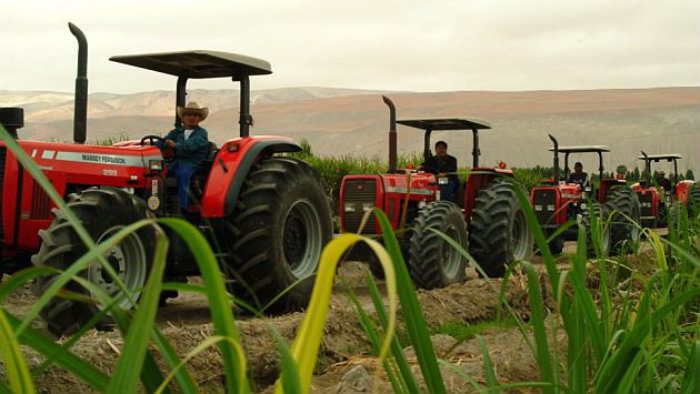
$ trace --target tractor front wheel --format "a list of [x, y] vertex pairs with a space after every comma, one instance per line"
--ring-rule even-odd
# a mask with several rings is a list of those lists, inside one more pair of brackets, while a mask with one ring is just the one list
[[305, 307], [308, 303], [323, 247], [331, 240], [333, 232], [329, 203], [318, 171], [306, 163], [296, 159], [279, 157], [264, 160], [254, 166], [243, 185], [236, 208], [227, 219], [227, 238], [233, 243], [229, 246], [232, 260], [226, 268], [229, 281], [229, 292], [257, 310], [264, 308], [266, 313], [284, 313]]
[[514, 261], [527, 259], [532, 254], [534, 237], [527, 224], [524, 212], [517, 198], [515, 188], [520, 186], [510, 182], [495, 181], [479, 191], [475, 200], [469, 232], [470, 253], [489, 277], [500, 277], [504, 275], [507, 265]]
[[[129, 309], [138, 298], [150, 271], [156, 235], [154, 227], [145, 227], [129, 235], [105, 253], [105, 259], [133, 296], [133, 300], [126, 296], [114, 279], [98, 261], [92, 262], [80, 275], [90, 282], [99, 286], [113, 298], [119, 300], [116, 305], [123, 309]], [[148, 217], [146, 205], [142, 200], [122, 190], [110, 188], [84, 190], [81, 194], [72, 195], [68, 207], [78, 219], [97, 244], [104, 242], [123, 228], [137, 221]], [[55, 208], [53, 221], [48, 229], [38, 232], [42, 242], [38, 253], [32, 256], [32, 264], [40, 266], [47, 266], [64, 271], [89, 250], [63, 212]], [[42, 318], [47, 322], [49, 330], [56, 335], [69, 335], [75, 332], [103, 308], [98, 302], [87, 303], [55, 296], [41, 312]], [[56, 277], [42, 277], [35, 283], [35, 290], [41, 295], [53, 282]], [[86, 295], [94, 300], [94, 296], [76, 281], [71, 281], [66, 286], [66, 290]], [[107, 328], [113, 324], [113, 320], [108, 313], [97, 323], [96, 328]]]
[[413, 280], [418, 287], [426, 289], [441, 288], [450, 284], [462, 282], [466, 276], [467, 259], [442, 237], [432, 230], [438, 230], [459, 244], [464, 250], [468, 250], [468, 239], [466, 227], [462, 213], [456, 204], [445, 201], [439, 201], [428, 204], [421, 209], [414, 223], [410, 240], [410, 249], [408, 261], [409, 271]]

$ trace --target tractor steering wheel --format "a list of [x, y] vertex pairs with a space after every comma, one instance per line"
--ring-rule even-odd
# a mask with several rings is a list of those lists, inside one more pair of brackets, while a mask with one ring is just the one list
[[[161, 150], [164, 159], [168, 162], [174, 160], [176, 153], [175, 149], [168, 147], [165, 143], [165, 139], [159, 136], [155, 135], [145, 135], [140, 141], [140, 145], [144, 145], [147, 140], [151, 146], [159, 146]], [[160, 145], [157, 145], [154, 143], [159, 141]]]
[[145, 141], [149, 141], [149, 145], [157, 145], [153, 142], [159, 142], [163, 144], [165, 144], [165, 139], [159, 136], [155, 135], [145, 135], [140, 141], [140, 145], [145, 145]]

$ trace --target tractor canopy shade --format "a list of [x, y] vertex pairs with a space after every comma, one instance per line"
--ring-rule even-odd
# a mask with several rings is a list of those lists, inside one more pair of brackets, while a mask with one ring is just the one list
[[675, 153], [671, 154], [655, 154], [647, 155], [647, 157], [641, 156], [638, 157], [639, 160], [643, 160], [647, 159], [651, 161], [657, 162], [665, 160], [669, 161], [674, 160], [678, 160], [682, 159], [682, 155]]
[[450, 130], [480, 130], [491, 129], [490, 125], [484, 121], [474, 119], [448, 118], [443, 118], [441, 119], [428, 119], [406, 120], [399, 120], [397, 123], [407, 126], [423, 130], [439, 131]]
[[[579, 146], [566, 146], [558, 147], [557, 151], [561, 153], [576, 153], [599, 152], [610, 152], [608, 146], [602, 145], [583, 145]], [[556, 149], [552, 148], [548, 151], [553, 151]]]
[[270, 62], [259, 59], [238, 54], [217, 51], [201, 50], [188, 51], [142, 54], [136, 55], [114, 56], [109, 60], [180, 77], [195, 79], [230, 77], [235, 81], [240, 81], [242, 77], [252, 75], [263, 75], [272, 73]]

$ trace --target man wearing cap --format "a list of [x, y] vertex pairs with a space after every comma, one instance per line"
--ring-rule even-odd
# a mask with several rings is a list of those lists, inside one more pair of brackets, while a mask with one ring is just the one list
[[177, 106], [177, 113], [182, 122], [182, 126], [172, 129], [164, 138], [164, 143], [160, 144], [161, 150], [174, 151], [174, 158], [168, 169], [177, 179], [179, 203], [182, 212], [185, 213], [188, 205], [188, 191], [191, 177], [197, 169], [200, 162], [206, 158], [208, 142], [208, 132], [198, 124], [207, 118], [209, 111], [207, 107], [202, 108], [195, 102], [189, 102], [185, 107]]

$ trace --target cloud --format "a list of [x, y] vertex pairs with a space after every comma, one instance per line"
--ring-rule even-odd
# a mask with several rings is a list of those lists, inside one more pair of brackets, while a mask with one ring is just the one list
[[[594, 1], [440, 1], [436, 2], [384, 1], [325, 2], [281, 0], [235, 3], [228, 1], [148, 1], [57, 2], [46, 0], [28, 0], [12, 3], [6, 11], [11, 14], [0, 32], [0, 39], [4, 44], [0, 90], [72, 90], [75, 71], [76, 46], [65, 25], [71, 20], [85, 30], [90, 46], [90, 91], [130, 92], [174, 88], [174, 79], [108, 62], [111, 55], [194, 49], [214, 49], [242, 53], [271, 61], [275, 75], [253, 79], [253, 89], [296, 86], [325, 86], [417, 91], [629, 88], [673, 85], [700, 86], [700, 3], [696, 1], [655, 2], [642, 0]], [[202, 88], [229, 87], [227, 81], [197, 83]]]

